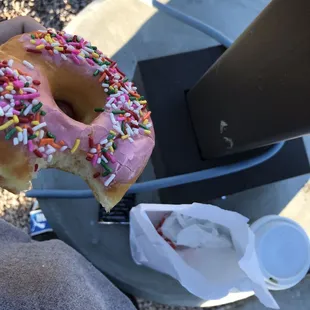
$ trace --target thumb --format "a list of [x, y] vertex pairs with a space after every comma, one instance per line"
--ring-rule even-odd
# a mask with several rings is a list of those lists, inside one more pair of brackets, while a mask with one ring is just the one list
[[46, 28], [30, 17], [25, 17], [21, 16], [23, 17], [19, 17], [4, 21], [0, 23], [0, 44], [4, 43], [11, 38], [17, 35], [28, 32], [39, 30], [43, 30]]

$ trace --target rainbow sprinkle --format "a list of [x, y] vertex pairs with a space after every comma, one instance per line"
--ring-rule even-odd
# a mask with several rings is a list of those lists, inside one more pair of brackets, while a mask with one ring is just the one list
[[[12, 140], [14, 146], [23, 145], [27, 147], [28, 151], [32, 153], [37, 157], [45, 159], [50, 163], [54, 157], [48, 152], [51, 152], [48, 144], [46, 150], [41, 148], [42, 141], [46, 140], [47, 132], [45, 128], [47, 125], [43, 118], [44, 114], [37, 114], [44, 104], [35, 98], [40, 97], [40, 93], [37, 88], [42, 82], [33, 79], [19, 70], [13, 68], [14, 62], [11, 58], [9, 61], [3, 60], [0, 64], [0, 112], [2, 120], [2, 124], [0, 130], [5, 132], [5, 140]], [[29, 69], [33, 70], [34, 66], [29, 61], [23, 61], [23, 64]], [[38, 164], [34, 170], [38, 170]]]
[[76, 139], [76, 140], [72, 149], [71, 150], [72, 155], [74, 153], [75, 153], [78, 148], [80, 144], [80, 139]]
[[[119, 143], [133, 143], [141, 135], [147, 136], [152, 133], [151, 129], [152, 125], [150, 118], [150, 113], [147, 109], [147, 102], [144, 97], [139, 95], [133, 83], [129, 81], [123, 72], [118, 69], [116, 62], [104, 55], [98, 48], [79, 36], [67, 34], [63, 31], [56, 31], [51, 28], [46, 31], [38, 31], [30, 34], [26, 41], [26, 50], [30, 53], [49, 57], [58, 62], [69, 62], [78, 66], [87, 66], [93, 69], [92, 78], [96, 79], [107, 95], [105, 106], [93, 109], [95, 112], [106, 113], [110, 120], [110, 133], [94, 142], [93, 135], [89, 136], [89, 148], [85, 159], [98, 170], [92, 175], [107, 187], [112, 184], [117, 176], [112, 166], [117, 162], [115, 155]], [[47, 130], [48, 126], [44, 120], [46, 113], [43, 109], [45, 104], [39, 101], [40, 94], [37, 90], [41, 82], [19, 74], [17, 78], [11, 74], [13, 61], [8, 60], [0, 70], [0, 87], [4, 88], [0, 94], [9, 95], [6, 101], [24, 102], [7, 109], [6, 104], [2, 106], [0, 101], [0, 119], [2, 113], [9, 116], [0, 124], [0, 130], [5, 130], [11, 126], [15, 126], [17, 130], [7, 136], [13, 137], [13, 145], [32, 143], [33, 152], [36, 156], [45, 158], [48, 162], [52, 161], [53, 154], [57, 151], [64, 152], [68, 147], [65, 142], [57, 142], [55, 136]], [[71, 150], [72, 154], [78, 150], [81, 141], [77, 138]], [[33, 70], [34, 66], [26, 60], [22, 63], [29, 69]], [[30, 128], [40, 136], [29, 134], [26, 128]]]

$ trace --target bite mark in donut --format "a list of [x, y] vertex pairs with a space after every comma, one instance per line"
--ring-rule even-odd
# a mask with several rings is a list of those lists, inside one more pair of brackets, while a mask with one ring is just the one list
[[[116, 62], [107, 57], [95, 47], [79, 36], [49, 29], [15, 37], [0, 47], [0, 59], [6, 58], [0, 64], [0, 131], [4, 132], [5, 145], [11, 150], [12, 146], [20, 148], [18, 158], [19, 165], [24, 165], [24, 170], [30, 170], [28, 178], [31, 179], [41, 168], [56, 167], [82, 176], [88, 183], [101, 203], [109, 210], [122, 196], [131, 184], [134, 183], [146, 164], [154, 145], [154, 133], [146, 100], [138, 92], [134, 85], [117, 66]], [[12, 184], [14, 180], [5, 169], [0, 169], [0, 174], [6, 181], [4, 186], [16, 192], [26, 188], [23, 183], [28, 177], [23, 177], [20, 184]], [[77, 116], [75, 120], [65, 115], [55, 102], [58, 100], [71, 103], [70, 107]], [[0, 164], [8, 159], [0, 155]]]

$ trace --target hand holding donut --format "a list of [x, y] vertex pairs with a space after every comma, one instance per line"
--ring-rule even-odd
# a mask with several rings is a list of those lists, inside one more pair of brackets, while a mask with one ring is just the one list
[[51, 29], [47, 30], [30, 18], [17, 18], [0, 23], [0, 64], [0, 185], [15, 193], [28, 188], [31, 180], [40, 169], [53, 167], [79, 175], [87, 182], [102, 205], [109, 210], [119, 201], [130, 186], [134, 183], [145, 167], [154, 146], [154, 132], [146, 100], [138, 92], [134, 85], [117, 66], [116, 62], [107, 57], [95, 46], [82, 37]]

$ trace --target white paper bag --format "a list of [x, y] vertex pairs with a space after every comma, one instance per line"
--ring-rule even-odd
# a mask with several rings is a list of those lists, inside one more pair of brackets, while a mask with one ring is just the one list
[[[261, 272], [255, 250], [255, 237], [248, 225], [248, 219], [238, 213], [220, 209], [215, 206], [195, 203], [191, 205], [171, 205], [141, 204], [131, 210], [130, 215], [130, 241], [132, 257], [137, 264], [142, 264], [163, 273], [167, 274], [176, 279], [191, 293], [205, 300], [212, 300], [225, 297], [231, 290], [236, 289], [240, 291], [254, 291], [259, 300], [267, 307], [279, 309], [279, 307], [268, 290]], [[193, 217], [193, 225], [188, 225], [189, 229], [187, 236], [178, 234], [178, 226], [171, 228], [171, 237], [175, 239], [175, 231], [180, 238], [181, 242], [191, 246], [178, 246], [175, 251], [157, 232], [156, 228], [163, 218], [169, 216], [172, 212], [176, 212], [186, 217]], [[210, 234], [195, 245], [194, 239], [202, 235], [202, 230], [206, 230]], [[197, 220], [211, 221], [210, 226], [197, 224]], [[221, 234], [213, 227], [221, 227]], [[212, 242], [206, 247], [201, 244], [208, 244], [208, 240]], [[172, 221], [170, 227], [177, 223]], [[165, 234], [168, 226], [165, 222], [166, 228]]]

